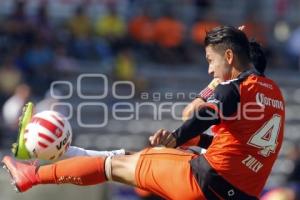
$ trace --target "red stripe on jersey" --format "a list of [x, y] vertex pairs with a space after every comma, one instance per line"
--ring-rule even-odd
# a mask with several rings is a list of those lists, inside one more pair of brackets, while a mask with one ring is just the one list
[[64, 123], [56, 116], [53, 114], [51, 114], [52, 117], [56, 120], [57, 120], [58, 123], [63, 127], [64, 127]]
[[199, 93], [201, 94], [199, 94], [201, 98], [204, 98], [202, 99], [206, 100], [212, 95], [214, 91], [211, 89], [207, 87], [208, 88], [206, 88]]
[[49, 121], [38, 117], [34, 117], [33, 119], [32, 117], [32, 121], [33, 123], [37, 123], [39, 124], [50, 131], [52, 133], [57, 137], [59, 138], [61, 137], [63, 132], [62, 131], [59, 127]]
[[47, 148], [49, 146], [41, 142], [37, 142], [39, 143], [37, 144], [43, 148]]
[[51, 143], [53, 143], [55, 140], [47, 135], [43, 133], [38, 133], [38, 136], [46, 140]]

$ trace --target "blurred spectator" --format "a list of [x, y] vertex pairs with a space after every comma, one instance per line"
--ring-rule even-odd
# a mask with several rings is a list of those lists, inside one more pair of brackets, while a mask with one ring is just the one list
[[285, 43], [288, 39], [290, 36], [290, 29], [291, 29], [290, 25], [287, 20], [280, 19], [275, 22], [273, 29], [273, 33], [274, 37], [279, 44], [281, 43]]
[[293, 31], [292, 31], [291, 35], [287, 43], [287, 48], [286, 46], [287, 51], [289, 64], [293, 67], [291, 68], [298, 68], [300, 71], [300, 26], [299, 26]]
[[54, 54], [53, 49], [46, 44], [40, 39], [34, 43], [30, 49], [26, 52], [24, 56], [25, 62], [31, 73], [27, 80], [30, 85], [39, 85], [39, 87], [34, 87], [33, 90], [34, 94], [38, 95], [43, 93], [48, 86], [52, 80], [54, 76], [53, 72], [53, 68]]
[[115, 73], [115, 78], [119, 80], [125, 80], [132, 81], [136, 78], [135, 73], [135, 62], [132, 53], [129, 49], [125, 49], [121, 51], [117, 56], [115, 66], [116, 64]]
[[32, 27], [29, 22], [28, 18], [25, 12], [26, 1], [19, 0], [15, 0], [14, 3], [14, 9], [10, 16], [8, 18], [5, 24], [5, 27], [7, 32], [12, 39], [12, 42], [20, 45], [27, 44], [31, 43], [33, 39], [33, 31]]
[[55, 37], [55, 32], [54, 27], [49, 18], [48, 11], [48, 5], [47, 1], [41, 1], [38, 7], [37, 8], [36, 15], [30, 19], [35, 32], [35, 37], [37, 37], [39, 38], [49, 45], [51, 45], [53, 41], [54, 43]]
[[158, 46], [157, 47], [157, 56], [160, 61], [169, 63], [172, 62], [173, 64], [178, 63], [180, 63], [185, 57], [185, 53], [183, 45], [184, 33], [184, 25], [178, 20], [174, 17], [172, 11], [168, 10], [167, 10], [162, 17], [161, 17], [156, 21], [155, 26], [155, 40]]
[[281, 18], [281, 17], [285, 16], [287, 11], [288, 11], [289, 1], [290, 0], [276, 0], [275, 6], [276, 12], [277, 17]]
[[83, 5], [79, 5], [76, 9], [75, 11], [75, 15], [72, 17], [68, 23], [71, 33], [75, 38], [87, 38], [91, 33], [92, 28], [90, 18], [87, 16], [85, 8]]
[[99, 58], [101, 61], [102, 65], [107, 66], [111, 66], [112, 62], [113, 64], [114, 55], [113, 51], [111, 47], [111, 44], [106, 40], [102, 38], [98, 37], [94, 38], [95, 51], [97, 58]]
[[288, 173], [286, 182], [288, 183], [286, 184], [291, 183], [296, 184], [300, 186], [300, 147], [299, 143], [292, 146], [292, 147], [288, 153], [287, 155], [287, 159], [291, 160], [293, 162], [293, 166], [292, 170], [287, 172]]
[[290, 188], [284, 187], [279, 187], [281, 188], [276, 188], [269, 191], [260, 198], [260, 200], [299, 200], [296, 198], [296, 194], [294, 190]]
[[242, 30], [245, 32], [249, 39], [254, 39], [265, 47], [267, 47], [268, 43], [266, 35], [266, 31], [267, 31], [262, 21], [260, 21], [257, 17], [256, 13], [252, 13], [248, 14], [244, 23], [241, 23], [246, 27]]
[[213, 14], [214, 13], [210, 13], [203, 17], [203, 14], [198, 14], [196, 21], [192, 27], [192, 29], [191, 33], [192, 39], [195, 44], [203, 46], [204, 44], [204, 39], [206, 35], [207, 32], [220, 25], [221, 25], [215, 18]]
[[153, 43], [154, 41], [154, 21], [149, 12], [150, 11], [146, 9], [148, 8], [144, 8], [142, 13], [140, 15], [134, 16], [130, 22], [129, 23], [129, 32], [131, 36], [135, 41], [145, 44]]
[[45, 73], [44, 69], [45, 70], [50, 69], [48, 68], [52, 66], [53, 58], [53, 49], [46, 44], [45, 44], [43, 40], [40, 39], [36, 41], [27, 52], [25, 55], [26, 62], [29, 67], [30, 68], [34, 71], [38, 72], [41, 71], [40, 74]]
[[[273, 59], [275, 51], [274, 53], [273, 50], [271, 46], [269, 46], [269, 41], [267, 35], [267, 31], [266, 24], [259, 19], [257, 14], [254, 12], [250, 12], [247, 16], [245, 22], [241, 24], [243, 24], [245, 26], [243, 30], [246, 34], [251, 42], [252, 39], [259, 43], [263, 47], [265, 55], [270, 62], [270, 65], [268, 66], [274, 66], [275, 64], [273, 63], [274, 59]], [[277, 59], [276, 62], [278, 62]]]
[[147, 58], [153, 61], [153, 57], [152, 57], [155, 53], [156, 49], [154, 44], [155, 40], [155, 34], [154, 29], [155, 21], [153, 15], [152, 17], [148, 8], [144, 8], [141, 10], [141, 14], [139, 14], [133, 17], [129, 22], [128, 29], [129, 27], [129, 33], [131, 38], [133, 42], [133, 46], [137, 55], [142, 55], [143, 59]]
[[66, 77], [67, 75], [72, 74], [72, 72], [80, 70], [79, 69], [79, 65], [76, 59], [73, 58], [67, 55], [67, 51], [64, 45], [62, 44], [58, 44], [55, 48], [55, 55], [53, 67], [54, 67], [55, 72], [58, 72], [55, 74], [59, 74], [59, 76], [67, 78]]
[[164, 16], [158, 19], [155, 25], [155, 37], [156, 41], [160, 47], [167, 48], [174, 48], [179, 47], [181, 44], [182, 46], [184, 30], [184, 26], [180, 21], [173, 17], [171, 11], [167, 11]]
[[[116, 58], [115, 63], [114, 78], [117, 80], [122, 80], [131, 81], [135, 86], [135, 94], [140, 93], [138, 92], [143, 91], [147, 90], [148, 84], [144, 77], [140, 75], [137, 75], [136, 68], [136, 62], [132, 52], [130, 48], [123, 48], [119, 53]], [[126, 90], [126, 89], [127, 88], [123, 89]]]
[[87, 16], [86, 11], [84, 5], [79, 5], [76, 9], [75, 14], [70, 20], [68, 23], [68, 26], [70, 30], [71, 35], [70, 48], [71, 54], [78, 58], [82, 59], [86, 59], [91, 58], [92, 53], [91, 49], [92, 45], [91, 35], [92, 31], [92, 24], [90, 18]]
[[190, 37], [191, 41], [188, 56], [189, 54], [191, 60], [196, 63], [201, 63], [200, 57], [201, 58], [200, 54], [204, 54], [204, 39], [206, 35], [207, 32], [216, 27], [222, 24], [217, 20], [215, 16], [217, 15], [211, 11], [213, 10], [208, 10], [204, 13], [197, 13], [197, 15], [194, 23], [191, 28]]
[[120, 48], [123, 48], [127, 34], [126, 24], [124, 20], [119, 16], [116, 10], [116, 8], [114, 4], [109, 4], [108, 7], [108, 13], [105, 15], [98, 18], [95, 24], [95, 29], [96, 35], [104, 38], [109, 44], [111, 46], [114, 53], [117, 53]]
[[[13, 62], [13, 57], [9, 56], [7, 58], [6, 56], [4, 62], [2, 65], [0, 69], [0, 92], [2, 96], [3, 94], [4, 99], [5, 99], [11, 95], [12, 95], [15, 89], [20, 83], [22, 80], [21, 73], [16, 67]], [[1, 104], [3, 103], [3, 99], [1, 99]]]
[[29, 86], [25, 84], [22, 84], [18, 86], [17, 87], [13, 96], [12, 96], [4, 103], [2, 112], [4, 123], [4, 124], [8, 129], [15, 130], [18, 126], [18, 120], [21, 113], [23, 107], [28, 100], [30, 96], [31, 90]]

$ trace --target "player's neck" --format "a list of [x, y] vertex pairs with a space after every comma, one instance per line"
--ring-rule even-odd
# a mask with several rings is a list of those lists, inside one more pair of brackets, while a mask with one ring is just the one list
[[235, 79], [236, 78], [243, 72], [248, 69], [250, 69], [250, 64], [249, 66], [243, 67], [235, 67], [232, 69], [231, 78], [231, 79]]
[[237, 70], [234, 68], [231, 74], [231, 78], [229, 79], [233, 80], [231, 79], [235, 79], [245, 70]]

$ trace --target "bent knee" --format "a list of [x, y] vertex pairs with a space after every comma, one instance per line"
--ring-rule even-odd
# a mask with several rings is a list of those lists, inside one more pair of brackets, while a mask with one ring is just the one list
[[139, 158], [140, 154], [138, 153], [136, 153], [132, 155], [116, 156], [112, 157], [111, 164], [111, 170], [112, 180], [126, 184], [130, 184], [131, 185], [136, 186], [135, 173], [136, 168]]

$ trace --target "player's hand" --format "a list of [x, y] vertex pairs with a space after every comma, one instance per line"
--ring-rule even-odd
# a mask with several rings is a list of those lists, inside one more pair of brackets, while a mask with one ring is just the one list
[[161, 129], [154, 133], [154, 135], [149, 137], [150, 144], [153, 146], [162, 145], [166, 147], [173, 148], [176, 146], [176, 139], [172, 134], [172, 133], [167, 130], [163, 129]]

